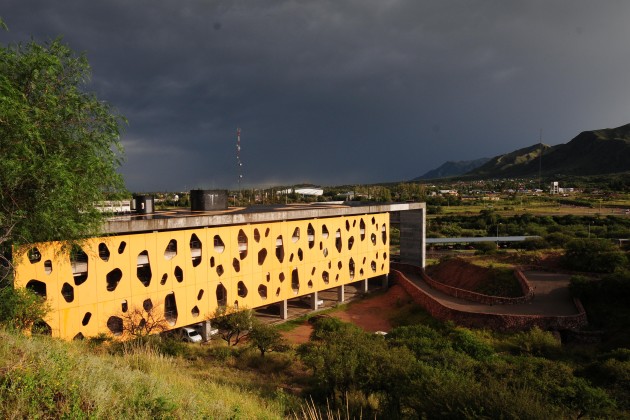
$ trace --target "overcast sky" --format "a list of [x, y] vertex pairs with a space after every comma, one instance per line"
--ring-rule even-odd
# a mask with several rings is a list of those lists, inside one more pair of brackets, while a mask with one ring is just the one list
[[228, 1], [194, 0], [3, 0], [0, 15], [11, 30], [0, 34], [2, 44], [33, 39], [43, 41], [60, 36], [74, 50], [86, 53], [94, 74], [89, 89], [118, 109], [130, 121], [122, 137], [127, 159], [121, 170], [131, 191], [175, 191], [196, 188], [233, 188], [237, 185], [236, 128], [242, 128], [243, 187], [304, 183], [327, 185], [407, 181], [449, 160], [468, 160], [493, 156], [537, 143], [541, 128], [545, 144], [566, 143], [581, 131], [619, 126], [630, 122], [630, 2], [579, 0], [553, 1], [457, 0], [274, 0]]

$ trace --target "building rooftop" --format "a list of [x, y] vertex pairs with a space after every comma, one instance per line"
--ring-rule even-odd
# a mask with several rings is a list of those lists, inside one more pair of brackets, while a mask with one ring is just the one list
[[440, 244], [463, 243], [491, 242], [520, 242], [529, 239], [542, 238], [539, 236], [491, 236], [487, 237], [467, 237], [433, 238], [426, 238], [426, 244]]
[[425, 203], [357, 203], [306, 203], [282, 205], [259, 205], [248, 207], [230, 207], [226, 210], [216, 211], [192, 211], [188, 209], [178, 209], [163, 211], [157, 211], [151, 214], [135, 214], [109, 217], [103, 229], [105, 233], [114, 234], [183, 229], [211, 226], [221, 226], [254, 223], [277, 222], [281, 221], [356, 215], [387, 212], [393, 212], [426, 209]]

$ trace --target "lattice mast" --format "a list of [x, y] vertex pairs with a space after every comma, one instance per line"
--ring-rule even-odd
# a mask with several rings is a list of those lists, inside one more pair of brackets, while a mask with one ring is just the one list
[[543, 190], [542, 189], [542, 157], [543, 153], [542, 132], [542, 128], [540, 129], [539, 140], [539, 145], [540, 149], [539, 158], [539, 189]]
[[236, 131], [237, 136], [236, 149], [237, 167], [238, 177], [238, 184], [239, 198], [241, 195], [241, 185], [243, 177], [242, 170], [243, 165], [241, 159], [240, 155], [241, 149], [241, 141], [240, 137], [241, 133], [241, 129], [237, 127], [237, 133]]

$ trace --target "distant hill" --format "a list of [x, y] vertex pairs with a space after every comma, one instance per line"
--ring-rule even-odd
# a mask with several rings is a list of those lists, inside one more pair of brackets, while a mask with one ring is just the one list
[[487, 162], [479, 167], [468, 172], [466, 175], [473, 175], [479, 177], [494, 177], [513, 176], [514, 173], [520, 173], [523, 167], [535, 166], [535, 173], [537, 176], [540, 163], [540, 154], [542, 149], [543, 159], [546, 153], [553, 147], [543, 144], [537, 144], [502, 155], [496, 156], [492, 158]]
[[[539, 172], [544, 176], [555, 175], [598, 175], [630, 171], [630, 124], [615, 128], [589, 131], [584, 131], [567, 143], [554, 146], [539, 144], [518, 150], [507, 154], [496, 156], [481, 166], [467, 173], [465, 177], [481, 178], [530, 177], [538, 176]], [[542, 149], [542, 160], [539, 158]]]
[[457, 176], [465, 174], [481, 166], [490, 160], [490, 158], [480, 158], [480, 159], [465, 161], [448, 161], [437, 168], [429, 171], [419, 177], [412, 180], [414, 181], [432, 179], [436, 179]]

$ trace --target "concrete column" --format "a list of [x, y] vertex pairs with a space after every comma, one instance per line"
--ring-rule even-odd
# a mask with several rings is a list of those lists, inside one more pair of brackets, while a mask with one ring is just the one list
[[417, 209], [419, 210], [403, 211], [400, 212], [400, 262], [423, 267], [425, 266], [425, 240], [426, 228], [425, 213], [424, 209]]
[[211, 337], [211, 321], [205, 320], [207, 321], [202, 321], [201, 335], [204, 342], [209, 340]]
[[389, 276], [390, 275], [386, 274], [382, 276], [382, 288], [385, 290], [387, 290], [389, 285]]
[[363, 280], [359, 281], [360, 285], [359, 285], [361, 293], [368, 293], [368, 279]]
[[318, 300], [318, 293], [317, 291], [311, 294], [311, 309], [313, 310], [317, 310], [318, 308], [317, 302]]
[[280, 315], [281, 319], [286, 320], [288, 317], [288, 300], [286, 299], [279, 303], [280, 307]]
[[341, 303], [345, 301], [345, 290], [343, 285], [337, 288], [338, 294], [338, 302]]

